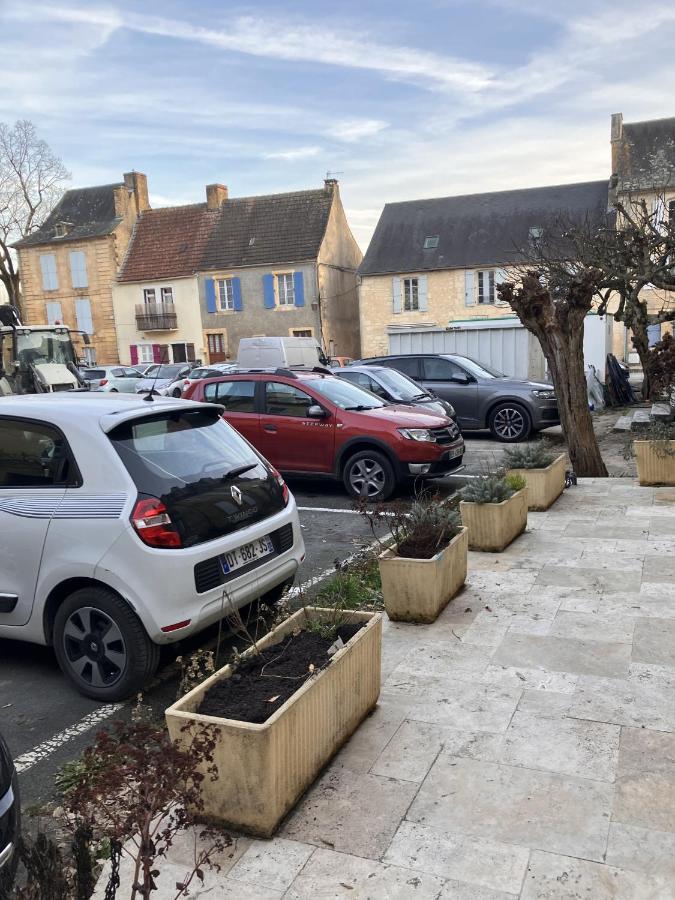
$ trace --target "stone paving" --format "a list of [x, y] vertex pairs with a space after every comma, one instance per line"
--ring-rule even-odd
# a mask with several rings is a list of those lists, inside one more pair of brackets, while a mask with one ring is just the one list
[[[384, 623], [382, 691], [378, 708], [341, 751], [270, 842], [240, 837], [223, 859], [219, 876], [207, 872], [204, 886], [191, 896], [216, 900], [336, 898], [447, 900], [664, 900], [675, 897], [675, 489], [640, 487], [631, 479], [587, 480], [566, 492], [547, 513], [530, 513], [528, 531], [501, 554], [470, 553], [468, 584], [431, 627]], [[175, 897], [174, 881], [183, 877], [192, 852], [190, 839], [174, 846], [170, 863], [163, 863], [158, 897]]]

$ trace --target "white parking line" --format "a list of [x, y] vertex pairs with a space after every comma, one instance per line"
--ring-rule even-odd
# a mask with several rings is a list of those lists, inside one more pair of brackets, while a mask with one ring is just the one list
[[298, 506], [297, 509], [301, 512], [313, 512], [336, 513], [342, 513], [356, 515], [360, 514], [358, 510], [339, 508], [317, 507]]
[[[292, 587], [288, 592], [288, 597], [296, 597], [300, 595], [329, 577], [336, 574], [336, 569], [333, 565], [331, 568], [327, 569], [299, 585]], [[386, 542], [391, 538], [391, 534], [389, 532], [381, 538], [372, 542], [368, 545], [360, 550], [354, 552], [341, 561], [341, 565], [345, 565], [352, 562], [360, 556], [381, 544]]]
[[76, 724], [55, 735], [51, 738], [15, 759], [15, 766], [18, 773], [23, 773], [52, 754], [63, 745], [100, 724], [122, 708], [123, 703], [105, 705], [86, 716]]

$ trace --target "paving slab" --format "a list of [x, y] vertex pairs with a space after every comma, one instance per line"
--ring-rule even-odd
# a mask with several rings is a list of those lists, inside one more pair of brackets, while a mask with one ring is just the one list
[[548, 566], [541, 570], [536, 581], [537, 585], [545, 586], [550, 585], [555, 586], [574, 587], [586, 591], [594, 589], [607, 593], [639, 591], [641, 580], [640, 572], [617, 572], [612, 570], [598, 569], [588, 566], [580, 566], [576, 568]]
[[230, 873], [231, 880], [282, 892], [286, 890], [312, 854], [315, 848], [295, 841], [280, 838], [272, 842], [255, 840], [232, 869]]
[[599, 602], [597, 609], [592, 613], [574, 612], [566, 609], [558, 610], [548, 633], [553, 636], [583, 640], [589, 640], [613, 643], [622, 643], [631, 644], [633, 640], [633, 634], [636, 624], [636, 617], [603, 611]]
[[411, 685], [404, 681], [396, 685], [400, 691], [411, 690], [415, 695], [415, 703], [407, 716], [415, 721], [436, 723], [467, 731], [503, 732], [507, 728], [522, 693], [522, 686], [514, 684], [488, 684], [453, 681], [446, 678], [428, 678], [423, 692], [419, 680]]
[[606, 847], [613, 793], [612, 785], [602, 782], [535, 771], [517, 767], [452, 756], [442, 752], [430, 770], [407, 814], [408, 820], [436, 828], [472, 835], [488, 840], [494, 840], [601, 860]]
[[630, 646], [625, 644], [551, 636], [527, 635], [509, 632], [494, 653], [492, 659], [494, 664], [533, 667], [576, 674], [620, 677], [627, 674], [630, 660]]
[[[642, 583], [671, 583], [675, 577], [675, 560], [670, 556], [655, 554], [646, 554], [644, 558]], [[675, 510], [669, 509], [668, 512], [671, 516], [675, 514]]]
[[610, 827], [606, 860], [608, 865], [624, 869], [668, 876], [675, 885], [675, 833], [659, 831], [652, 829], [613, 822]]
[[617, 777], [617, 788], [612, 817], [613, 821], [667, 832], [675, 832], [675, 734], [634, 728], [623, 728], [622, 732]]
[[633, 642], [632, 659], [636, 662], [675, 667], [675, 619], [639, 618], [636, 623]]
[[657, 679], [650, 680], [635, 678], [600, 678], [589, 676], [581, 676], [568, 713], [572, 717], [622, 725], [649, 728], [666, 731], [675, 731], [675, 680]]

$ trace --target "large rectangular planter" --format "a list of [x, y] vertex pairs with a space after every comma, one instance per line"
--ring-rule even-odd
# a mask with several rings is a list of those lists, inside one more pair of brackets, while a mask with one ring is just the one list
[[663, 441], [634, 441], [633, 445], [637, 461], [637, 467], [639, 483], [644, 486], [657, 485], [675, 486], [675, 440]]
[[566, 460], [565, 455], [561, 453], [548, 467], [533, 469], [517, 468], [508, 470], [507, 474], [515, 474], [523, 477], [526, 482], [528, 497], [528, 510], [543, 511], [548, 509], [563, 492], [565, 484]]
[[396, 556], [394, 547], [385, 551], [379, 556], [379, 565], [385, 609], [391, 620], [425, 623], [432, 623], [465, 582], [467, 573], [468, 530], [463, 527], [443, 550], [430, 559], [416, 559]]
[[463, 524], [468, 527], [469, 548], [475, 550], [500, 552], [526, 529], [528, 508], [527, 487], [502, 502], [480, 504], [464, 501], [460, 501], [460, 511]]
[[[265, 837], [272, 835], [285, 815], [290, 811], [326, 764], [376, 705], [380, 690], [382, 616], [378, 613], [348, 612], [345, 622], [363, 622], [367, 625], [332, 657], [330, 664], [309, 680], [264, 723], [256, 724], [198, 714], [197, 709], [204, 695], [212, 685], [232, 674], [230, 665], [221, 669], [166, 710], [167, 725], [173, 742], [185, 740], [184, 727], [214, 727], [216, 734], [214, 761], [218, 768], [217, 781], [205, 779], [202, 786], [203, 814], [206, 820]], [[326, 621], [335, 614], [331, 609], [309, 608], [299, 610], [258, 642], [260, 649], [279, 643], [285, 636], [306, 625], [308, 616]]]

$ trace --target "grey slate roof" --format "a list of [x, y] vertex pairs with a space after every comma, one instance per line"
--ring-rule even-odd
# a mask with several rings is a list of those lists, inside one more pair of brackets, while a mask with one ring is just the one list
[[[15, 244], [19, 248], [43, 244], [57, 240], [61, 242], [103, 236], [111, 233], [120, 222], [122, 218], [116, 217], [113, 192], [117, 188], [124, 186], [122, 182], [106, 185], [68, 190], [40, 228]], [[73, 226], [65, 236], [56, 238], [55, 224], [59, 222], [68, 222]]]
[[620, 189], [627, 190], [672, 187], [675, 183], [675, 117], [656, 120], [623, 124], [623, 133], [616, 166]]
[[329, 190], [321, 189], [229, 199], [220, 206], [219, 214], [204, 248], [200, 266], [201, 270], [222, 269], [238, 267], [283, 264], [316, 258], [325, 233], [333, 197]]
[[[608, 181], [589, 182], [468, 195], [386, 204], [359, 271], [360, 275], [415, 272], [459, 268], [502, 265], [518, 262], [517, 247], [527, 245], [530, 228], [543, 227], [561, 215], [574, 220], [604, 218], [608, 205]], [[424, 250], [425, 238], [438, 236], [438, 247]]]

